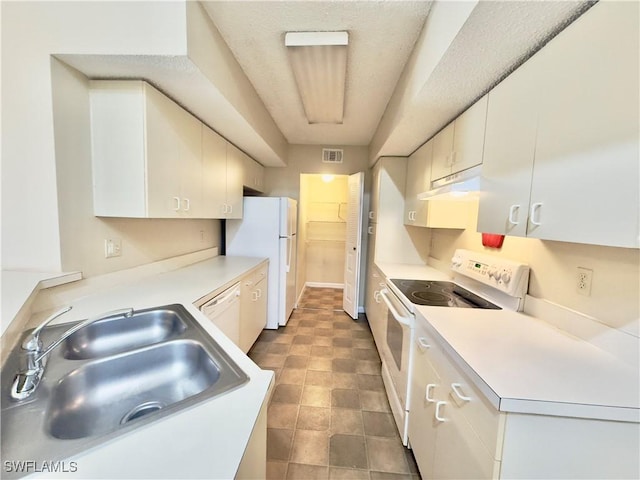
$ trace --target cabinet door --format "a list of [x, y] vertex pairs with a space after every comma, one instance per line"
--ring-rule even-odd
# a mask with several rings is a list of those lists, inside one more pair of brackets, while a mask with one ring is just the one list
[[182, 217], [182, 205], [181, 188], [182, 178], [180, 157], [182, 148], [180, 136], [180, 118], [177, 105], [152, 87], [144, 85], [145, 99], [146, 153], [147, 187], [147, 216], [153, 218]]
[[445, 177], [451, 173], [451, 158], [453, 150], [454, 134], [454, 122], [451, 122], [433, 138], [433, 152], [431, 174], [430, 180], [433, 181]]
[[533, 58], [515, 71], [492, 90], [489, 95], [482, 172], [482, 193], [480, 197], [477, 230], [481, 232], [522, 236], [526, 236], [530, 188], [534, 158], [539, 98], [538, 75], [539, 70], [534, 68]]
[[484, 144], [486, 119], [488, 97], [485, 95], [457, 118], [454, 123], [454, 138], [451, 173], [462, 171], [482, 163], [483, 148]]
[[226, 179], [226, 203], [228, 206], [225, 218], [229, 218], [238, 219], [242, 218], [243, 196], [243, 167], [242, 152], [230, 143], [228, 143], [227, 148]]
[[226, 171], [227, 143], [225, 139], [212, 130], [203, 125], [202, 139], [203, 169], [202, 179], [203, 187], [203, 203], [207, 218], [225, 218], [226, 188]]
[[546, 74], [539, 86], [542, 92], [532, 188], [529, 236], [544, 239], [625, 247], [638, 247], [639, 165], [639, 49], [638, 2], [600, 2], [552, 40], [536, 57], [538, 68]]
[[434, 462], [434, 454], [436, 450], [436, 437], [438, 422], [435, 417], [435, 410], [436, 402], [443, 398], [441, 380], [428, 360], [418, 337], [416, 341], [416, 352], [413, 362], [413, 371], [411, 381], [411, 389], [410, 412], [408, 429], [409, 441], [421, 475], [422, 479], [428, 479], [435, 478], [433, 470]]
[[182, 216], [193, 218], [205, 218], [202, 200], [202, 124], [199, 120], [183, 109], [179, 108], [176, 112], [176, 124], [178, 139], [180, 147], [179, 170], [180, 182], [181, 212]]
[[417, 200], [417, 195], [430, 189], [431, 166], [433, 142], [429, 141], [410, 156], [407, 165], [407, 175], [405, 193], [405, 203], [404, 222], [406, 225], [423, 226], [427, 226], [427, 202], [422, 200]]

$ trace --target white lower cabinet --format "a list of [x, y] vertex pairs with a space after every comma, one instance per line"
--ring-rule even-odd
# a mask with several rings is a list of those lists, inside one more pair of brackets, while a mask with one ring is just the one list
[[381, 347], [386, 337], [386, 319], [384, 315], [384, 310], [380, 293], [381, 289], [384, 288], [384, 277], [375, 265], [370, 264], [365, 295], [365, 307], [368, 321], [379, 354], [381, 355]]
[[413, 359], [409, 420], [409, 442], [423, 479], [478, 479], [519, 478], [523, 479], [574, 478], [587, 479], [640, 478], [640, 427], [638, 423], [508, 412], [498, 411], [460, 366], [464, 364], [462, 359], [443, 347], [440, 338], [432, 327], [418, 314], [416, 324], [415, 346], [416, 352]]
[[409, 440], [423, 479], [464, 479], [497, 478], [499, 473], [498, 448], [498, 433], [501, 420], [498, 412], [486, 404], [482, 396], [448, 360], [435, 341], [435, 337], [422, 328], [416, 328], [416, 351], [413, 367], [409, 427]]
[[244, 353], [248, 352], [266, 325], [267, 309], [267, 286], [268, 288], [267, 276], [268, 264], [264, 264], [244, 277], [241, 282], [240, 328], [240, 335], [239, 346]]

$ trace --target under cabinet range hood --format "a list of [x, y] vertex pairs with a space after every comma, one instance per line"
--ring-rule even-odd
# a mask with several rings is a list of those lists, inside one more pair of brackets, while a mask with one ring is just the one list
[[446, 199], [455, 200], [463, 200], [469, 198], [473, 198], [480, 190], [480, 180], [482, 165], [477, 166], [461, 171], [431, 182], [431, 190], [418, 194], [418, 200]]

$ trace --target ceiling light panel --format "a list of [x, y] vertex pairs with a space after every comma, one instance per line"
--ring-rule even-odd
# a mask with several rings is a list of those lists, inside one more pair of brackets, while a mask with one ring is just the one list
[[321, 123], [341, 124], [343, 122], [348, 38], [348, 32], [288, 32], [285, 36], [285, 44], [307, 120], [310, 124]]

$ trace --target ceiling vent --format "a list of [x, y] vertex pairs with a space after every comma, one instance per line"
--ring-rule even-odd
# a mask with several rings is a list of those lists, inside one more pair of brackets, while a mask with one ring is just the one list
[[323, 148], [322, 153], [322, 163], [331, 163], [336, 164], [343, 163], [343, 149], [331, 149]]

